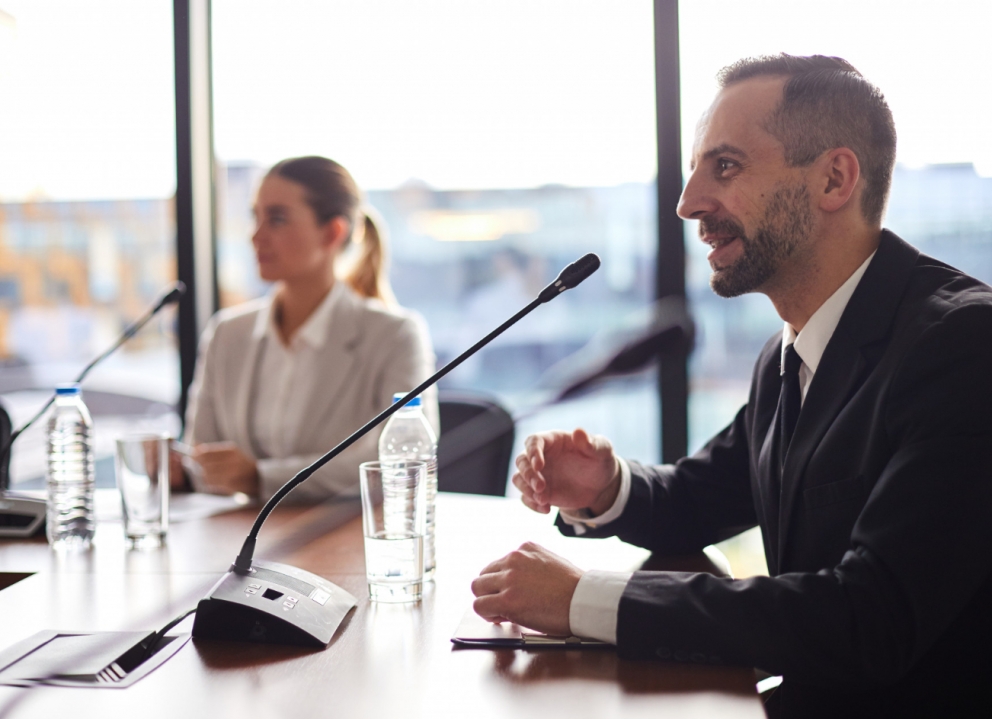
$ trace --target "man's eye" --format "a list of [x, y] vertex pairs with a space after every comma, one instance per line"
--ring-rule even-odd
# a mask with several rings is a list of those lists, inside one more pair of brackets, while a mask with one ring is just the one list
[[720, 173], [724, 173], [728, 171], [734, 167], [736, 163], [732, 161], [727, 159], [722, 158], [717, 160], [717, 166]]

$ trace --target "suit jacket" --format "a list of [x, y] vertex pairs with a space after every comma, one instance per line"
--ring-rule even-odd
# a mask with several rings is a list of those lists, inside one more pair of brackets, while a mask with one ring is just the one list
[[[295, 438], [290, 457], [261, 459], [251, 437], [252, 394], [264, 377], [259, 376], [260, 353], [267, 339], [256, 328], [260, 314], [268, 313], [272, 298], [266, 297], [220, 312], [212, 318], [201, 338], [199, 354], [190, 396], [185, 435], [189, 443], [232, 441], [244, 452], [258, 461], [262, 497], [270, 496], [283, 484], [391, 404], [393, 393], [409, 391], [434, 373], [435, 359], [425, 323], [414, 312], [386, 307], [378, 301], [360, 298], [339, 281], [331, 291], [338, 293], [328, 320], [329, 332], [320, 353], [323, 370], [319, 376], [297, 376], [296, 380], [313, 386], [304, 429]], [[292, 492], [288, 500], [315, 501], [340, 490], [357, 487], [359, 463], [376, 459], [380, 426], [340, 454]], [[437, 393], [433, 387], [424, 393], [423, 404], [426, 416], [438, 431]]]
[[617, 627], [618, 650], [623, 656], [756, 666], [784, 677], [778, 700], [790, 716], [914, 715], [931, 709], [945, 715], [953, 702], [974, 699], [992, 675], [988, 649], [992, 639], [992, 289], [920, 252], [885, 230], [878, 249], [841, 318], [808, 389], [782, 473], [780, 497], [769, 471], [780, 386], [780, 335], [769, 340], [755, 366], [748, 403], [729, 426], [697, 453], [671, 466], [650, 467], [632, 463], [632, 494], [620, 519], [585, 536], [611, 536], [663, 553], [692, 552], [756, 524], [761, 527], [770, 576], [736, 580], [701, 574], [637, 572], [620, 600]]

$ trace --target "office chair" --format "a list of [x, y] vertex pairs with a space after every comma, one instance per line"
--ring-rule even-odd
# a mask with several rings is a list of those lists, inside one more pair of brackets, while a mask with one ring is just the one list
[[484, 396], [469, 393], [441, 390], [439, 396], [441, 433], [438, 450], [438, 482], [440, 491], [480, 494], [505, 497], [515, 433], [514, 422], [509, 413], [495, 401]]
[[[0, 402], [0, 452], [5, 447], [10, 439], [13, 429], [10, 417], [2, 402]], [[9, 488], [10, 451], [8, 449], [0, 458], [0, 493]]]

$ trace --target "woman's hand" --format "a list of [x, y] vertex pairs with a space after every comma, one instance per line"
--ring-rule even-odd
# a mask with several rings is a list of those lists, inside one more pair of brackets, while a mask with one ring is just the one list
[[193, 459], [202, 467], [202, 489], [207, 492], [227, 495], [239, 492], [255, 496], [259, 492], [257, 466], [255, 460], [242, 452], [234, 442], [219, 442], [199, 444], [193, 450]]

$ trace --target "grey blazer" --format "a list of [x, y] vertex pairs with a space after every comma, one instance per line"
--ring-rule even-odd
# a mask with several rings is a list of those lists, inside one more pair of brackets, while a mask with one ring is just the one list
[[[255, 330], [260, 314], [268, 312], [273, 298], [268, 296], [216, 313], [203, 333], [187, 413], [185, 440], [190, 444], [231, 440], [244, 452], [258, 461], [261, 496], [270, 497], [281, 485], [391, 404], [393, 393], [408, 391], [434, 373], [435, 359], [426, 325], [420, 316], [408, 310], [387, 308], [379, 301], [360, 298], [339, 281], [332, 291], [338, 294], [329, 318], [329, 331], [323, 348], [321, 365], [327, 369], [318, 376], [299, 376], [296, 380], [313, 386], [305, 425], [296, 438], [291, 457], [262, 458], [251, 437], [253, 394], [264, 378], [259, 376], [260, 353], [267, 339]], [[377, 458], [377, 443], [381, 428], [376, 428], [322, 468], [288, 497], [288, 501], [317, 501], [336, 492], [357, 493], [359, 463]], [[423, 397], [425, 413], [437, 432], [439, 427], [436, 391], [433, 387]]]

